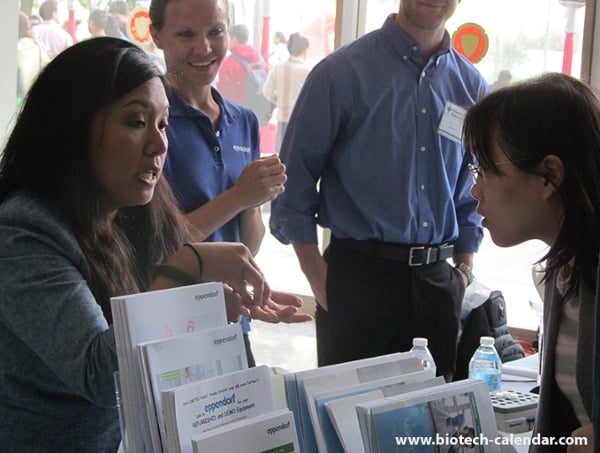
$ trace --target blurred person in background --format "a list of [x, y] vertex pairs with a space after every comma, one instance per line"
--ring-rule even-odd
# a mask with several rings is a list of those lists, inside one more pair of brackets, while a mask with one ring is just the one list
[[41, 17], [39, 15], [35, 14], [30, 14], [29, 16], [30, 26], [33, 27], [41, 23], [42, 21]]
[[307, 38], [298, 33], [293, 33], [290, 37], [287, 45], [289, 52], [289, 58], [285, 61], [277, 64], [271, 68], [263, 88], [263, 93], [266, 98], [276, 106], [277, 110], [276, 114], [278, 123], [277, 128], [277, 141], [276, 148], [279, 153], [288, 122], [297, 99], [303, 84], [311, 69], [306, 63], [306, 56], [309, 43]]
[[90, 33], [90, 37], [108, 36], [118, 38], [123, 38], [117, 20], [112, 16], [100, 9], [96, 9], [90, 13], [88, 21], [88, 29]]
[[40, 72], [48, 63], [50, 59], [45, 49], [35, 37], [31, 29], [29, 18], [24, 12], [19, 12], [19, 38], [17, 44], [17, 60], [18, 82], [17, 96], [21, 99], [24, 98], [35, 79]]
[[497, 79], [491, 86], [490, 84], [490, 91], [494, 91], [503, 87], [509, 85], [512, 79], [512, 74], [507, 70], [503, 70], [499, 72]]
[[266, 72], [266, 65], [257, 49], [248, 43], [249, 39], [249, 30], [247, 26], [243, 24], [235, 24], [229, 30], [229, 55], [225, 57], [221, 64], [218, 74], [217, 87], [220, 93], [227, 99], [236, 103], [243, 105], [246, 89], [246, 71], [241, 62], [236, 59], [236, 57], [244, 60], [251, 64], [261, 64]]
[[67, 48], [73, 45], [73, 38], [61, 25], [58, 13], [58, 4], [56, 0], [46, 0], [40, 5], [39, 12], [42, 22], [34, 27], [32, 29], [37, 40], [42, 43], [48, 54], [51, 59]]
[[129, 10], [129, 6], [127, 2], [123, 0], [115, 0], [110, 4], [109, 9], [109, 13], [117, 22], [121, 39], [122, 38], [128, 40], [127, 28], [127, 24], [130, 11]]
[[105, 27], [106, 29], [107, 20], [109, 16], [106, 12], [100, 9], [96, 9], [91, 11], [88, 18], [88, 30], [91, 37], [95, 37], [106, 36]]
[[282, 62], [286, 61], [289, 56], [288, 49], [287, 41], [283, 32], [279, 31], [274, 33], [273, 40], [274, 50], [270, 53], [268, 62], [270, 67]]

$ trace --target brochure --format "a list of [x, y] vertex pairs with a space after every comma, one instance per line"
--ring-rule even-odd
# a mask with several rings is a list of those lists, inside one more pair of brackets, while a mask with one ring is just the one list
[[372, 382], [330, 392], [326, 392], [314, 395], [319, 409], [318, 414], [322, 423], [327, 453], [365, 453], [359, 424], [356, 412], [356, 405], [379, 399], [428, 387], [445, 384], [444, 377], [433, 377], [432, 371], [424, 371], [422, 376], [417, 373], [412, 373], [405, 375]]
[[186, 286], [163, 290], [147, 292], [111, 298], [111, 305], [119, 369], [122, 415], [125, 427], [124, 440], [127, 450], [135, 452], [152, 451], [153, 447], [150, 426], [148, 420], [138, 344], [144, 342], [227, 325], [224, 295], [222, 283], [210, 283]]
[[359, 403], [356, 408], [366, 453], [386, 453], [411, 451], [418, 452], [440, 452], [455, 451], [466, 448], [470, 451], [482, 453], [492, 453], [499, 452], [499, 447], [494, 445], [483, 445], [480, 439], [494, 439], [497, 435], [496, 423], [487, 385], [479, 380], [467, 379], [365, 403]]
[[232, 423], [275, 411], [271, 388], [270, 369], [266, 366], [259, 366], [217, 377], [175, 387], [162, 391], [162, 406], [169, 449], [169, 453], [192, 452], [192, 437]]
[[241, 325], [238, 323], [203, 331], [199, 331], [144, 343], [138, 345], [141, 350], [142, 375], [150, 427], [155, 451], [168, 451], [161, 406], [161, 391], [180, 385], [239, 371], [248, 367]]
[[192, 439], [193, 453], [221, 452], [234, 453], [286, 453], [299, 452], [299, 447], [293, 414], [287, 409], [281, 409], [274, 412], [233, 423], [224, 427], [213, 430]]
[[[284, 380], [288, 406], [295, 416], [302, 453], [312, 453], [318, 451], [317, 443], [309, 412], [308, 401], [304, 387], [304, 381], [310, 378], [324, 377], [324, 381], [330, 383], [334, 389], [338, 386], [343, 375], [350, 376], [348, 383], [361, 383], [416, 371], [423, 370], [422, 363], [409, 352], [402, 352], [338, 364], [286, 374]], [[328, 388], [321, 387], [319, 391], [323, 391]]]

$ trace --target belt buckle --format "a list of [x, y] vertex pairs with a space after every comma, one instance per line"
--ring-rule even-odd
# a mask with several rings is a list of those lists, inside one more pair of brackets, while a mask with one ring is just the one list
[[426, 247], [424, 246], [419, 246], [415, 247], [411, 247], [409, 251], [408, 267], [409, 266], [414, 267], [429, 264], [430, 261], [431, 247], [427, 248], [427, 251], [426, 258], [425, 262], [414, 262], [414, 252], [419, 250], [423, 250], [424, 251]]

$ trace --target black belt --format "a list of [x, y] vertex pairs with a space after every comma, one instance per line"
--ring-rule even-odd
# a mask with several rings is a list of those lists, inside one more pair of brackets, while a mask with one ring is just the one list
[[412, 246], [408, 245], [385, 242], [376, 240], [369, 240], [359, 241], [347, 238], [343, 239], [332, 237], [331, 242], [332, 246], [382, 258], [403, 262], [410, 266], [421, 266], [431, 264], [452, 257], [454, 246], [446, 244], [438, 245], [416, 245]]

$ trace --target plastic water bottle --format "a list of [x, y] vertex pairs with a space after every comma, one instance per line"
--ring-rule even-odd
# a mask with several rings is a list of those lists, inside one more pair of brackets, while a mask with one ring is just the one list
[[428, 338], [423, 338], [418, 337], [413, 339], [413, 346], [410, 351], [413, 355], [415, 357], [421, 360], [422, 363], [425, 370], [431, 369], [435, 377], [436, 371], [436, 365], [434, 360], [428, 348]]
[[488, 337], [484, 336], [480, 338], [480, 345], [475, 352], [469, 362], [469, 378], [478, 379], [486, 383], [490, 392], [500, 390], [502, 378], [501, 367], [501, 360], [494, 346], [495, 341], [493, 337]]

